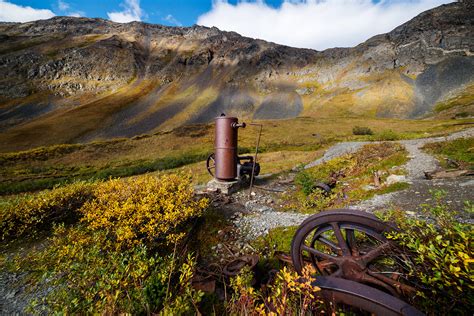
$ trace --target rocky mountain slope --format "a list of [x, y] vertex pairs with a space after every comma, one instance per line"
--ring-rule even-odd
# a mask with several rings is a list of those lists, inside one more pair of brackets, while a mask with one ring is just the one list
[[222, 112], [249, 119], [276, 119], [300, 116], [368, 116], [409, 118], [426, 116], [435, 110], [454, 111], [455, 115], [472, 115], [474, 111], [474, 10], [471, 4], [459, 2], [441, 6], [423, 13], [389, 33], [376, 36], [353, 48], [337, 48], [320, 51], [292, 48], [202, 26], [184, 27], [168, 27], [135, 22], [120, 24], [100, 19], [61, 17], [26, 23], [0, 23], [0, 148], [21, 149], [57, 143], [79, 142], [116, 137], [126, 137], [175, 128], [184, 124], [205, 123]]

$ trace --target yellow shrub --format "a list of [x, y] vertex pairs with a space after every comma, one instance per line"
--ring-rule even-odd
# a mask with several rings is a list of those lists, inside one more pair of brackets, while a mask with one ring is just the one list
[[159, 178], [152, 176], [143, 176], [124, 180], [116, 179], [105, 182], [95, 190], [95, 199], [84, 204], [81, 210], [83, 216], [82, 220], [92, 230], [105, 230], [108, 236], [115, 240], [117, 249], [124, 246], [132, 246], [142, 241], [151, 241], [157, 238], [165, 238], [167, 242], [178, 241], [183, 235], [176, 229], [182, 224], [195, 216], [199, 216], [206, 207], [208, 203], [207, 199], [195, 200], [193, 196], [193, 190], [191, 186], [190, 179], [181, 175], [169, 174]]
[[75, 211], [83, 205], [85, 201], [91, 198], [92, 192], [95, 184], [84, 182], [77, 182], [72, 184], [50, 190], [45, 190], [35, 194], [10, 200], [6, 203], [0, 204], [0, 229], [2, 241], [20, 236], [26, 233], [34, 232], [36, 229], [48, 226], [55, 222], [61, 222], [65, 220], [69, 217], [75, 216]]

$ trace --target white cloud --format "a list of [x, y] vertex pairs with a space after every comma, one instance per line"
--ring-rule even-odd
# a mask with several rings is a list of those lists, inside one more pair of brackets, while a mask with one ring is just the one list
[[182, 26], [182, 23], [177, 20], [173, 15], [169, 14], [164, 18], [162, 19], [174, 25], [178, 26]]
[[78, 10], [73, 10], [68, 2], [62, 0], [58, 0], [57, 3], [57, 9], [62, 13], [60, 14], [72, 17], [81, 17], [85, 15], [85, 12]]
[[58, 0], [58, 3], [57, 3], [59, 10], [64, 11], [68, 10], [70, 7], [70, 6], [67, 2], [60, 0]]
[[120, 5], [125, 9], [120, 12], [107, 12], [109, 19], [115, 22], [123, 23], [127, 23], [133, 21], [141, 21], [142, 13], [140, 6], [140, 0], [124, 0], [126, 1]]
[[277, 8], [269, 6], [263, 0], [251, 1], [243, 0], [234, 5], [224, 0], [215, 0], [211, 10], [198, 18], [197, 24], [208, 26], [215, 26], [222, 30], [238, 32], [242, 35], [266, 40], [289, 46], [311, 48], [320, 50], [332, 47], [346, 47], [356, 45], [377, 34], [385, 33], [416, 16], [426, 10], [442, 4], [452, 2], [452, 0], [397, 0], [393, 1], [385, 0], [375, 3], [370, 0], [286, 0]]
[[85, 16], [85, 13], [82, 11], [70, 11], [72, 12], [68, 12], [67, 15], [71, 17], [81, 17]]
[[46, 9], [37, 9], [27, 6], [22, 6], [1, 0], [0, 1], [0, 21], [13, 22], [25, 22], [37, 20], [42, 19], [48, 19], [56, 15], [50, 10]]

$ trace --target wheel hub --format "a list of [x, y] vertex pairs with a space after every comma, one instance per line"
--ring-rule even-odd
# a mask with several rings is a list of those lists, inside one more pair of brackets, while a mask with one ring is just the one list
[[354, 281], [359, 282], [363, 280], [363, 276], [364, 276], [366, 268], [357, 260], [351, 257], [347, 257], [349, 258], [345, 258], [340, 262], [339, 266], [342, 272], [343, 277]]

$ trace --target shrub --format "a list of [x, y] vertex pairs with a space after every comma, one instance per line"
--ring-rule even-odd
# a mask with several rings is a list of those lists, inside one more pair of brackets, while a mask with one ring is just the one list
[[[380, 187], [369, 192], [362, 189], [365, 185], [373, 183], [373, 172], [378, 171], [392, 172], [392, 167], [401, 165], [407, 161], [407, 152], [400, 144], [394, 143], [385, 142], [377, 144], [370, 144], [366, 145], [356, 153], [343, 155], [324, 162], [312, 168], [303, 170], [298, 173], [295, 178], [295, 182], [298, 186], [300, 190], [296, 195], [299, 204], [294, 207], [309, 211], [320, 210], [328, 207], [332, 207], [338, 203], [347, 203], [351, 201], [367, 198], [377, 193], [384, 193], [406, 188], [406, 185], [396, 185], [389, 187]], [[328, 195], [315, 186], [320, 182], [332, 185], [332, 190]], [[340, 181], [344, 181], [345, 185], [339, 185]]]
[[397, 140], [401, 138], [397, 133], [392, 130], [385, 130], [380, 133], [376, 135], [375, 136], [376, 140], [383, 141], [392, 141]]
[[113, 247], [105, 232], [96, 231], [92, 233], [82, 226], [71, 228], [58, 226], [48, 248], [28, 257], [29, 264], [43, 273], [42, 280], [53, 290], [41, 301], [32, 302], [31, 311], [39, 312], [42, 308], [45, 315], [53, 312], [67, 314], [116, 314], [127, 313], [138, 314], [165, 310], [172, 314], [180, 314], [192, 312], [195, 303], [199, 303], [202, 293], [193, 289], [190, 282], [194, 271], [194, 261], [192, 257], [176, 259], [173, 255], [161, 256], [142, 244], [121, 251], [105, 250]]
[[123, 180], [117, 179], [110, 180], [98, 186], [95, 192], [95, 199], [84, 204], [80, 211], [83, 215], [82, 221], [92, 230], [105, 231], [118, 247], [135, 245], [141, 242], [149, 242], [161, 238], [174, 242], [182, 236], [179, 230], [180, 226], [192, 218], [200, 215], [207, 205], [207, 200], [203, 199], [196, 201], [193, 195], [193, 191], [188, 178], [184, 179], [181, 175], [171, 174], [162, 176], [159, 179], [150, 175]]
[[353, 134], [356, 135], [373, 135], [373, 131], [368, 127], [354, 126], [352, 130]]
[[418, 283], [424, 286], [426, 290], [417, 294], [425, 299], [422, 300], [424, 308], [443, 314], [470, 314], [472, 310], [472, 303], [474, 299], [474, 278], [472, 245], [474, 240], [474, 232], [471, 225], [458, 222], [456, 218], [456, 213], [449, 209], [441, 200], [445, 196], [441, 190], [433, 193], [437, 202], [435, 206], [425, 206], [424, 210], [425, 214], [434, 220], [407, 219], [403, 213], [397, 213], [393, 217], [400, 228], [400, 232], [388, 234], [388, 238], [395, 240], [410, 256], [414, 262], [408, 275]]
[[0, 228], [2, 240], [9, 240], [30, 233], [36, 232], [38, 229], [51, 227], [52, 223], [58, 223], [76, 217], [76, 212], [86, 201], [92, 197], [94, 188], [96, 184], [84, 182], [78, 182], [62, 187], [43, 191], [36, 194], [9, 200], [8, 202], [0, 204]]
[[322, 311], [323, 304], [317, 297], [317, 293], [320, 289], [311, 285], [314, 280], [314, 275], [315, 271], [309, 266], [303, 270], [303, 277], [299, 276], [296, 272], [290, 271], [285, 267], [276, 274], [273, 282], [260, 291], [251, 286], [253, 275], [248, 269], [231, 280], [231, 287], [234, 293], [227, 305], [228, 313], [234, 315], [304, 315]]
[[[195, 199], [189, 177], [184, 177], [177, 175], [166, 175], [161, 177], [146, 176], [122, 180], [116, 179], [96, 184], [92, 191], [92, 196], [76, 213], [84, 217], [74, 226], [57, 225], [43, 248], [30, 251], [23, 257], [18, 257], [14, 262], [16, 271], [35, 271], [36, 281], [49, 289], [49, 293], [43, 301], [34, 302], [32, 306], [34, 312], [74, 314], [117, 314], [128, 313], [139, 314], [159, 312], [170, 315], [192, 313], [203, 294], [193, 289], [190, 284], [194, 269], [194, 259], [186, 254], [186, 250], [181, 248], [179, 243], [189, 230], [189, 225], [185, 225], [194, 217], [199, 216], [208, 203], [206, 199], [199, 200]], [[173, 254], [169, 255], [169, 248], [163, 246], [173, 243]]]

